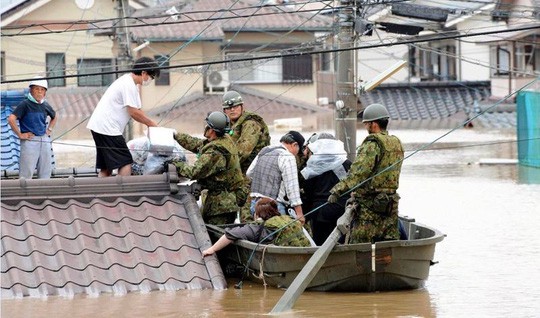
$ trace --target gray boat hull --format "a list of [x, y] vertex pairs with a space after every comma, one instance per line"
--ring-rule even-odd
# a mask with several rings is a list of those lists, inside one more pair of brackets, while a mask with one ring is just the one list
[[[430, 266], [434, 264], [433, 260], [434, 256], [436, 243], [441, 242], [445, 235], [436, 230], [417, 223], [413, 219], [402, 218], [410, 239], [384, 242], [342, 245], [337, 245], [332, 251], [324, 264], [309, 284], [307, 290], [321, 291], [362, 292], [387, 291], [409, 289], [415, 289], [423, 287], [429, 275]], [[271, 245], [263, 245], [243, 240], [239, 240], [217, 253], [223, 268], [232, 264], [240, 265], [244, 268], [249, 263], [248, 278], [253, 281], [270, 286], [287, 289], [318, 247], [282, 247]], [[207, 225], [208, 232], [213, 241], [218, 239], [223, 233], [223, 229], [212, 225]]]

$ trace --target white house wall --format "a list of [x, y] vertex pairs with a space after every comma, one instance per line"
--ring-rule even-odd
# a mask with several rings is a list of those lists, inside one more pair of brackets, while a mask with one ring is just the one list
[[[385, 47], [357, 50], [357, 63], [358, 67], [357, 72], [359, 80], [365, 82], [369, 81], [398, 62], [403, 60], [408, 61], [408, 45], [395, 45]], [[363, 36], [357, 46], [374, 45], [390, 41], [395, 42], [396, 34], [390, 34], [378, 30], [381, 41], [374, 32], [373, 36]], [[408, 81], [408, 70], [406, 66], [383, 82], [386, 83], [393, 83]]]
[[[194, 68], [174, 68], [170, 69], [170, 85], [164, 85], [162, 86], [151, 83], [152, 86], [142, 89], [142, 100], [144, 109], [149, 110], [161, 105], [180, 100], [193, 93], [202, 92], [203, 84], [203, 75], [199, 72], [193, 72]], [[193, 43], [174, 54], [181, 43], [175, 42], [174, 43], [168, 42], [162, 43], [158, 42], [154, 42], [144, 49], [138, 52], [139, 53], [134, 59], [144, 56], [153, 57], [162, 54], [170, 56], [169, 65], [173, 66], [193, 64], [198, 64], [203, 62], [203, 50], [201, 42]]]
[[[489, 46], [484, 43], [476, 43], [476, 37], [466, 37], [456, 43], [458, 48], [458, 55], [461, 55], [458, 63], [459, 75], [458, 80], [469, 81], [486, 81], [490, 79], [490, 51]], [[471, 31], [478, 32], [492, 28], [494, 23], [491, 20], [490, 16], [475, 16], [457, 25], [459, 32], [463, 33]]]

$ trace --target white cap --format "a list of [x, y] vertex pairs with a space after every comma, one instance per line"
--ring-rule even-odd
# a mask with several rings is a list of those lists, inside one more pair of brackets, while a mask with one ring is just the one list
[[31, 82], [30, 80], [29, 87], [36, 85], [34, 86], [39, 86], [44, 88], [47, 89], [48, 89], [48, 85], [47, 80], [43, 79], [44, 78], [40, 76], [36, 76]]

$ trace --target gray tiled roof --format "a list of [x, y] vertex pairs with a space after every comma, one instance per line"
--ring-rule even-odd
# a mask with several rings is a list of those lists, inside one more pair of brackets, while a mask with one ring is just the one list
[[486, 99], [490, 96], [489, 82], [434, 82], [432, 83], [418, 83], [390, 84], [382, 85], [371, 91], [360, 96], [361, 103], [366, 106], [373, 103], [380, 103], [386, 106], [392, 119], [412, 120], [425, 119], [434, 119], [450, 117], [460, 111], [473, 110], [475, 100], [480, 101]]
[[[373, 103], [380, 103], [386, 106], [392, 119], [400, 121], [400, 126], [406, 127], [409, 120], [412, 128], [415, 124], [411, 122], [419, 121], [424, 122], [424, 128], [441, 128], [454, 126], [478, 114], [481, 110], [480, 105], [489, 103], [490, 91], [490, 81], [479, 81], [477, 82], [432, 82], [385, 84], [381, 85], [375, 89], [360, 96], [360, 100], [365, 107]], [[484, 127], [499, 128], [516, 127], [515, 105], [507, 107], [501, 107], [483, 114], [472, 122]], [[361, 118], [361, 112], [357, 116]]]
[[160, 175], [100, 178], [94, 177], [21, 180], [2, 180], [1, 216], [1, 275], [2, 299], [29, 296], [44, 296], [51, 295], [70, 296], [83, 293], [94, 295], [105, 292], [120, 294], [132, 291], [226, 288], [225, 280], [216, 257], [202, 259], [201, 249], [211, 244], [196, 201], [190, 193], [192, 185], [178, 185], [178, 177], [174, 171]]
[[[241, 94], [243, 99], [246, 110], [254, 112], [263, 117], [267, 124], [271, 124], [276, 119], [281, 118], [304, 117], [311, 114], [317, 114], [330, 113], [331, 109], [301, 102], [289, 99], [273, 94], [266, 93], [258, 90], [241, 86], [231, 86], [230, 90], [235, 90]], [[195, 93], [177, 101], [149, 111], [150, 115], [155, 116], [162, 121], [162, 124], [166, 125], [171, 122], [179, 119], [183, 122], [190, 123], [196, 123], [201, 126], [208, 113], [217, 110], [221, 110], [222, 98], [222, 94], [216, 95], [209, 94]]]
[[[146, 23], [160, 23], [156, 25], [131, 28], [131, 32], [136, 39], [167, 41], [199, 40], [221, 40], [224, 36], [224, 32], [249, 31], [289, 31], [293, 29], [300, 31], [313, 31], [330, 30], [333, 20], [329, 17], [318, 15], [314, 12], [286, 14], [291, 10], [283, 7], [277, 8], [270, 6], [260, 6], [260, 0], [245, 0], [241, 1], [221, 0], [197, 0], [179, 9], [180, 14], [185, 13], [186, 17], [182, 14], [176, 24], [169, 20], [162, 24], [163, 18], [140, 19]], [[147, 16], [148, 9], [136, 11], [135, 16]], [[163, 13], [171, 6], [163, 7]], [[151, 14], [156, 14], [154, 7]], [[215, 12], [217, 8], [224, 10]], [[259, 16], [251, 17], [254, 13]], [[226, 10], [234, 10], [230, 12]]]
[[72, 117], [89, 117], [108, 87], [51, 87], [47, 92], [47, 100], [54, 108], [60, 120]]

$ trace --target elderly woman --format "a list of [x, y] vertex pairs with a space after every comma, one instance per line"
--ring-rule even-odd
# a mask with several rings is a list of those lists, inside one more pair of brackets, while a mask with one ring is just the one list
[[307, 221], [311, 227], [314, 241], [318, 246], [322, 245], [335, 228], [338, 218], [344, 213], [347, 197], [343, 195], [337, 203], [327, 203], [331, 188], [347, 175], [352, 163], [347, 158], [343, 142], [335, 139], [333, 135], [326, 133], [319, 133], [310, 137], [304, 149], [304, 155], [307, 159], [306, 167], [300, 171], [305, 180], [303, 184], [304, 195], [303, 200]]
[[[304, 235], [302, 226], [300, 222], [296, 222], [289, 215], [281, 215], [278, 210], [276, 201], [269, 198], [260, 198], [256, 204], [254, 217], [257, 221], [242, 226], [227, 228], [224, 235], [221, 236], [219, 240], [210, 247], [202, 252], [203, 256], [211, 255], [237, 240], [240, 239], [269, 244], [270, 243], [281, 246], [302, 246], [300, 247], [311, 246], [308, 238]], [[277, 230], [281, 230], [276, 233], [272, 233]]]

